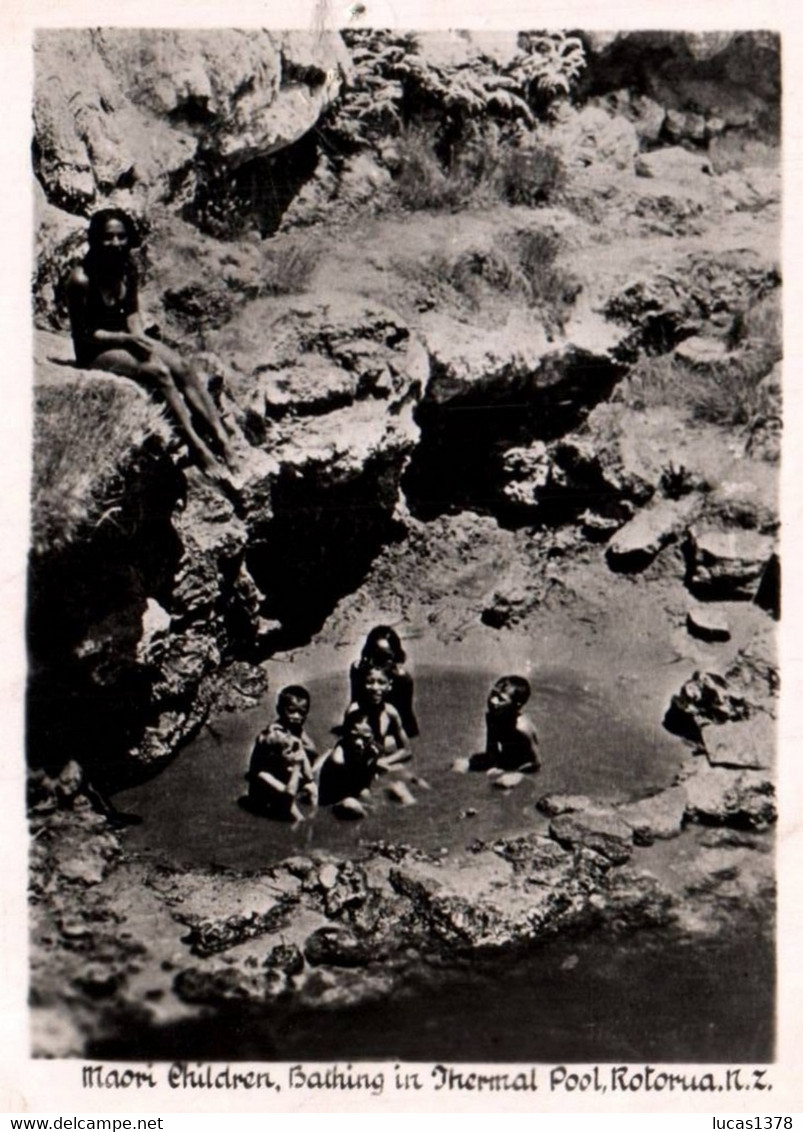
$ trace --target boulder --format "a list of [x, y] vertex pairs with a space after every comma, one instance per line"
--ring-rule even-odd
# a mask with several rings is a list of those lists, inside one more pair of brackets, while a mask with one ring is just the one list
[[607, 561], [613, 570], [634, 571], [645, 568], [664, 546], [675, 539], [684, 531], [699, 505], [698, 499], [693, 495], [677, 500], [662, 499], [642, 510], [619, 530], [609, 543], [606, 552]]
[[722, 723], [730, 720], [745, 719], [749, 713], [749, 708], [742, 690], [732, 683], [722, 673], [698, 671], [684, 683], [679, 692], [673, 696], [665, 718], [665, 724], [671, 731], [699, 740], [701, 727], [710, 722]]
[[756, 416], [749, 425], [749, 433], [745, 448], [746, 454], [754, 459], [776, 464], [780, 462], [782, 450], [782, 434], [783, 428], [781, 419], [777, 416], [764, 417]]
[[[663, 148], [640, 154], [635, 162], [635, 170], [638, 176], [674, 181], [711, 173], [710, 162], [706, 156], [682, 148], [677, 146]], [[671, 134], [675, 119], [679, 117], [683, 118], [680, 137], [685, 131], [685, 116], [679, 116], [675, 111], [669, 111], [666, 116], [665, 127]]]
[[610, 166], [617, 170], [632, 170], [634, 161], [639, 151], [639, 139], [635, 126], [624, 117], [612, 113], [600, 106], [588, 105], [578, 111], [561, 108], [557, 123], [545, 136], [549, 144], [558, 149], [567, 165], [583, 167], [594, 166]]
[[609, 810], [599, 811], [590, 811], [586, 810], [566, 813], [554, 817], [550, 823], [550, 834], [561, 846], [573, 848], [584, 847], [600, 854], [616, 865], [626, 862], [632, 854], [632, 828], [628, 823]]
[[617, 807], [616, 814], [632, 827], [634, 843], [638, 845], [650, 845], [657, 839], [668, 839], [680, 835], [685, 812], [687, 798], [685, 787], [678, 786], [632, 803]]
[[761, 771], [749, 770], [738, 772], [720, 767], [703, 766], [685, 785], [687, 792], [686, 817], [690, 821], [706, 824], [725, 825], [739, 828], [761, 830], [777, 821], [774, 785]]
[[706, 726], [702, 730], [702, 737], [708, 761], [713, 766], [720, 766], [765, 769], [771, 768], [774, 762], [775, 740], [774, 720], [766, 713], [757, 713], [746, 719]]
[[775, 540], [770, 536], [748, 530], [734, 529], [725, 531], [713, 528], [696, 528], [689, 532], [688, 554], [689, 559], [688, 584], [693, 593], [710, 598], [726, 598], [730, 600], [751, 600], [755, 598], [763, 576], [775, 551]]
[[509, 790], [518, 786], [524, 780], [524, 775], [520, 772], [505, 772], [492, 780], [492, 786], [502, 790]]
[[[656, 101], [645, 95], [637, 95], [630, 100], [633, 124], [640, 142], [655, 143], [660, 136], [666, 115], [665, 109]], [[638, 173], [638, 163], [635, 169]]]
[[583, 795], [550, 794], [542, 796], [536, 803], [536, 808], [541, 812], [551, 817], [576, 811], [585, 811], [594, 808], [595, 802], [590, 797]]
[[697, 605], [687, 612], [687, 623], [688, 631], [694, 636], [706, 641], [716, 642], [729, 640], [731, 635], [727, 615], [718, 609], [703, 605]]
[[724, 339], [695, 335], [685, 339], [675, 347], [674, 356], [690, 368], [699, 372], [712, 373], [723, 372], [728, 363], [728, 351]]
[[372, 949], [360, 941], [347, 929], [336, 926], [326, 926], [315, 931], [306, 940], [304, 946], [304, 958], [313, 966], [325, 965], [339, 967], [363, 967], [370, 963], [376, 956]]
[[524, 585], [512, 581], [505, 585], [494, 589], [481, 612], [480, 616], [483, 623], [493, 628], [502, 628], [514, 624], [524, 616], [536, 600], [536, 594]]
[[620, 518], [603, 516], [588, 508], [580, 517], [581, 530], [585, 537], [591, 541], [606, 542], [623, 524], [624, 520]]

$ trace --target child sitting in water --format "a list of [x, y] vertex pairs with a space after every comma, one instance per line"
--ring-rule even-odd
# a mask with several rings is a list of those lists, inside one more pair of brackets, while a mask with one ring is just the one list
[[277, 697], [277, 719], [258, 735], [253, 748], [248, 774], [250, 802], [257, 808], [295, 822], [304, 819], [298, 804], [301, 797], [305, 796], [312, 805], [316, 805], [318, 792], [313, 770], [316, 748], [304, 728], [310, 705], [310, 696], [305, 688], [297, 685], [283, 688]]
[[486, 747], [484, 752], [455, 762], [454, 769], [459, 771], [474, 770], [500, 770], [504, 772], [533, 773], [540, 769], [539, 742], [534, 723], [521, 711], [531, 695], [530, 683], [521, 676], [506, 676], [496, 681], [489, 694], [486, 713]]
[[352, 701], [359, 701], [363, 690], [365, 675], [370, 668], [377, 666], [386, 668], [391, 678], [391, 689], [387, 699], [399, 714], [406, 735], [413, 739], [420, 733], [413, 708], [413, 697], [414, 687], [412, 678], [405, 666], [406, 656], [398, 634], [389, 626], [381, 625], [373, 628], [365, 640], [360, 659], [351, 665], [350, 676]]
[[348, 799], [354, 801], [349, 810], [356, 816], [361, 816], [363, 812], [358, 800], [370, 787], [379, 770], [384, 768], [381, 747], [375, 738], [370, 721], [365, 713], [358, 709], [348, 713], [345, 718], [340, 739], [324, 759], [320, 768], [320, 800], [323, 805], [339, 804]]
[[346, 712], [346, 721], [354, 713], [361, 713], [369, 724], [372, 734], [382, 753], [382, 763], [386, 769], [412, 758], [408, 745], [409, 741], [399, 713], [389, 699], [393, 685], [393, 677], [386, 667], [374, 665], [366, 667], [362, 677], [361, 686], [355, 699]]

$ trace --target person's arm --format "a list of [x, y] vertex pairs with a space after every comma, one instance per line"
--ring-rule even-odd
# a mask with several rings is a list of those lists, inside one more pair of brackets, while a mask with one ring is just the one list
[[299, 790], [305, 793], [313, 804], [317, 804], [318, 790], [318, 786], [311, 763], [306, 753], [300, 765], [301, 773], [301, 782]]
[[400, 716], [393, 706], [386, 703], [385, 708], [389, 721], [389, 726], [385, 740], [392, 739], [396, 746], [395, 751], [382, 755], [377, 764], [381, 768], [387, 769], [400, 763], [409, 761], [412, 756], [409, 746], [409, 741], [402, 724]]
[[406, 731], [409, 737], [415, 737], [418, 733], [418, 727], [413, 706], [414, 684], [412, 677], [404, 667], [398, 667], [394, 676], [393, 695], [394, 703], [399, 713]]

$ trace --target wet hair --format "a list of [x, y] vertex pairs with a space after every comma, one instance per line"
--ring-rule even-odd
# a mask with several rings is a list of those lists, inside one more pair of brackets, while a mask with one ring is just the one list
[[384, 639], [390, 644], [392, 652], [392, 662], [396, 664], [404, 663], [406, 655], [398, 635], [392, 627], [384, 625], [375, 626], [368, 634], [362, 650], [361, 660], [365, 661], [373, 659], [376, 643]]
[[529, 699], [531, 694], [531, 688], [529, 683], [524, 677], [513, 675], [502, 677], [496, 681], [493, 688], [510, 694], [514, 704], [518, 707], [522, 707]]
[[87, 235], [90, 253], [96, 255], [102, 244], [103, 234], [107, 224], [111, 221], [117, 221], [122, 224], [125, 230], [129, 247], [134, 248], [139, 246], [141, 242], [138, 230], [132, 218], [124, 210], [117, 208], [105, 208], [97, 211], [90, 218]]
[[279, 691], [277, 698], [277, 710], [280, 710], [285, 703], [291, 699], [303, 701], [309, 709], [311, 699], [310, 694], [307, 689], [300, 685], [291, 685], [283, 688]]

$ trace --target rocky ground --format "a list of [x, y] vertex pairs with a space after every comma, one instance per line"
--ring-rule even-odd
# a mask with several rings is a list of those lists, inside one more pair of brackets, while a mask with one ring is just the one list
[[[40, 1056], [82, 1055], [135, 1026], [152, 1031], [238, 1004], [258, 1010], [355, 1005], [442, 978], [472, 957], [506, 957], [564, 932], [630, 933], [647, 927], [702, 941], [743, 928], [772, 939], [775, 718], [779, 690], [774, 628], [779, 612], [777, 469], [781, 428], [777, 154], [752, 139], [722, 143], [719, 126], [694, 139], [695, 120], [666, 104], [657, 127], [649, 105], [619, 96], [558, 117], [552, 129], [570, 172], [564, 199], [538, 209], [500, 204], [450, 213], [406, 212], [356, 190], [349, 212], [342, 192], [324, 224], [232, 243], [201, 235], [163, 202], [149, 203], [156, 262], [147, 265], [145, 295], [165, 337], [198, 352], [223, 410], [239, 433], [240, 469], [225, 491], [198, 476], [162, 415], [132, 383], [75, 371], [52, 283], [68, 242], [51, 210], [76, 190], [60, 165], [43, 216], [36, 369], [37, 432], [31, 584], [31, 880], [33, 1045]], [[442, 855], [385, 843], [366, 845], [356, 860], [319, 852], [248, 873], [180, 869], [133, 856], [91, 804], [89, 780], [111, 788], [159, 772], [205, 720], [255, 702], [282, 656], [323, 672], [355, 650], [370, 623], [395, 623], [417, 661], [491, 659], [500, 666], [578, 663], [598, 676], [624, 711], [684, 736], [690, 753], [676, 781], [648, 799], [545, 795], [516, 830]], [[276, 275], [299, 270], [298, 293], [276, 295]], [[549, 267], [521, 281], [531, 247]], [[158, 86], [137, 105], [153, 115]]]

